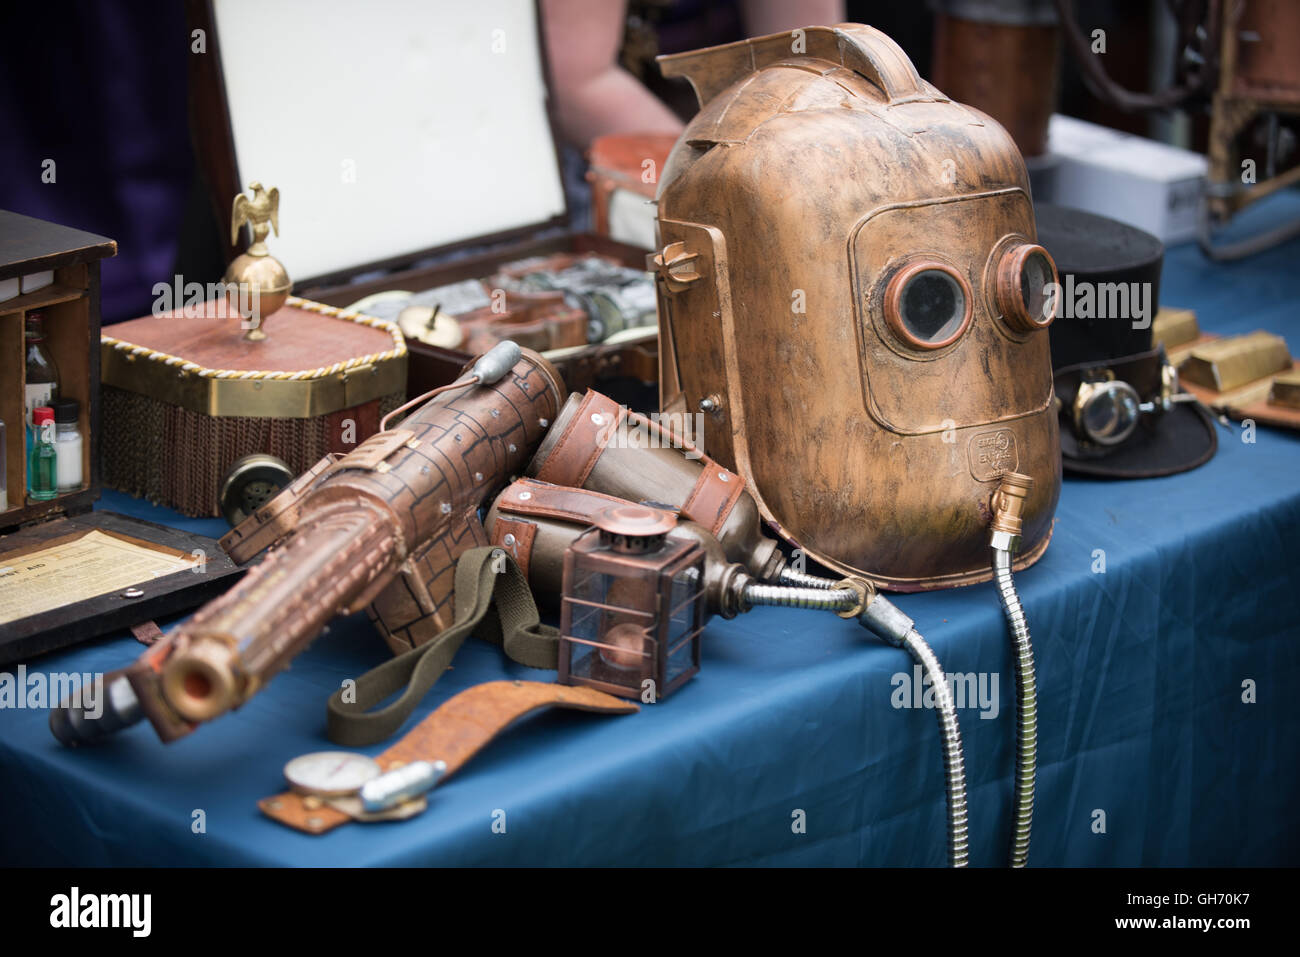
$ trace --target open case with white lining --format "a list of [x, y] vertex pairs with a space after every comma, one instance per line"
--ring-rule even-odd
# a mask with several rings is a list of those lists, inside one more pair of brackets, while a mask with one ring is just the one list
[[[534, 256], [594, 252], [641, 270], [646, 251], [597, 236], [565, 232], [568, 216], [552, 122], [535, 0], [501, 0], [475, 5], [413, 5], [385, 0], [358, 7], [343, 0], [285, 0], [269, 6], [250, 0], [188, 0], [192, 42], [202, 33], [205, 54], [191, 56], [191, 117], [196, 149], [218, 225], [228, 224], [230, 199], [253, 179], [281, 190], [281, 229], [274, 250], [294, 279], [297, 295], [341, 307], [377, 292], [398, 289], [416, 292], [494, 273], [500, 265]], [[629, 375], [649, 383], [657, 377], [657, 340], [652, 326], [626, 344], [597, 344], [566, 351], [556, 358], [571, 387], [584, 386], [604, 374]], [[410, 340], [409, 393], [449, 382], [469, 358], [466, 353]], [[411, 267], [422, 261], [444, 259], [460, 249], [473, 252], [440, 265]], [[382, 270], [399, 270], [355, 284], [348, 280]]]

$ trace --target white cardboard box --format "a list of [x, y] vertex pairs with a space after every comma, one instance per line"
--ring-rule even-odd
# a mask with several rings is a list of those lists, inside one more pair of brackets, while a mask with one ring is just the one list
[[21, 284], [21, 290], [24, 294], [48, 287], [54, 283], [54, 276], [53, 271], [43, 271], [22, 276]]
[[1168, 245], [1196, 239], [1207, 167], [1206, 158], [1200, 154], [1055, 113], [1049, 123], [1048, 150], [1054, 166], [1044, 200], [1105, 215], [1148, 231]]

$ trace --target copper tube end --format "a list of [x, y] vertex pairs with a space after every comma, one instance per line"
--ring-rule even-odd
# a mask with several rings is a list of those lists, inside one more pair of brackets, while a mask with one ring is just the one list
[[238, 702], [237, 684], [233, 664], [235, 652], [219, 638], [204, 638], [172, 656], [164, 667], [162, 675], [163, 696], [176, 712], [189, 721], [198, 722], [210, 720], [234, 707]]

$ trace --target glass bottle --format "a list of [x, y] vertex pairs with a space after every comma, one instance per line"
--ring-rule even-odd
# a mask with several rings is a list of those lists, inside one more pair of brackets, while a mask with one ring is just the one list
[[57, 454], [55, 444], [56, 428], [53, 411], [47, 404], [33, 409], [33, 441], [28, 463], [28, 498], [33, 501], [49, 501], [57, 496]]
[[57, 455], [56, 486], [59, 494], [80, 490], [84, 484], [83, 471], [83, 439], [79, 426], [79, 402], [74, 399], [62, 399], [52, 403], [56, 426], [55, 447]]
[[25, 424], [32, 427], [34, 409], [41, 406], [49, 406], [54, 399], [58, 398], [58, 378], [57, 369], [48, 351], [43, 311], [35, 310], [27, 313], [25, 327], [26, 355], [25, 397]]

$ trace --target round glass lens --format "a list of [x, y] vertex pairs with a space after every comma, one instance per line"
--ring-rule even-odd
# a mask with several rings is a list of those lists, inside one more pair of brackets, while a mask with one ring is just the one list
[[903, 289], [899, 302], [900, 318], [907, 332], [921, 342], [941, 342], [955, 335], [961, 327], [966, 311], [966, 300], [961, 286], [952, 274], [940, 269], [924, 269], [911, 276]]
[[1124, 441], [1135, 429], [1139, 416], [1139, 401], [1131, 387], [1121, 383], [1109, 383], [1088, 399], [1082, 409], [1081, 424], [1088, 437], [1099, 444], [1113, 445]]
[[1051, 320], [1055, 307], [1055, 299], [1049, 288], [1054, 281], [1054, 274], [1051, 264], [1042, 252], [1034, 252], [1025, 258], [1020, 275], [1020, 294], [1026, 313], [1033, 322], [1045, 324]]

